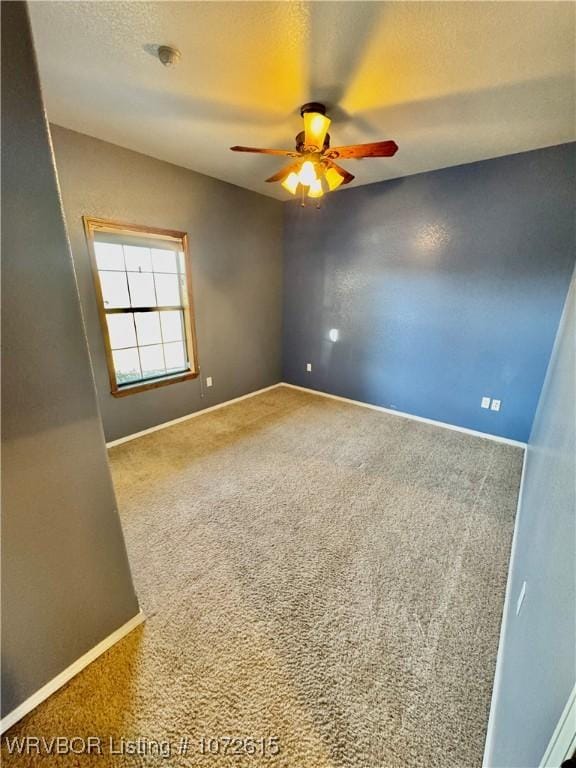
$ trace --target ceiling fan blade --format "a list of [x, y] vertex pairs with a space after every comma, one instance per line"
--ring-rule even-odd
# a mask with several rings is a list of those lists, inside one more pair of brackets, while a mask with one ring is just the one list
[[393, 140], [355, 145], [330, 148], [326, 153], [326, 157], [330, 158], [353, 159], [361, 159], [367, 157], [391, 157], [397, 152], [398, 148], [397, 144]]
[[256, 148], [240, 146], [234, 146], [230, 148], [232, 151], [243, 152], [259, 153], [273, 155], [287, 156], [292, 157], [296, 157], [300, 154], [294, 150], [266, 149], [260, 148]]
[[281, 182], [289, 176], [291, 172], [296, 172], [300, 167], [300, 162], [296, 162], [285, 166], [277, 172], [270, 177], [266, 179], [266, 182]]
[[334, 162], [329, 158], [326, 163], [327, 167], [334, 168], [344, 179], [342, 185], [350, 183], [355, 177], [355, 176], [339, 165]]

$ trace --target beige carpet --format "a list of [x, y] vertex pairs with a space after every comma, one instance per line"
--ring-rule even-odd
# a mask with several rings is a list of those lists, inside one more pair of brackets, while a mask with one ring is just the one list
[[[522, 457], [519, 449], [282, 387], [117, 447], [110, 456], [137, 591], [148, 620], [7, 734], [101, 736], [104, 755], [12, 758], [4, 748], [4, 766], [169, 766], [331, 768], [459, 768], [481, 765]], [[108, 737], [170, 741], [171, 757], [110, 755]], [[220, 738], [211, 747], [220, 754], [200, 755], [202, 737]], [[182, 735], [189, 737], [187, 755], [177, 754]], [[226, 737], [254, 738], [226, 748]]]

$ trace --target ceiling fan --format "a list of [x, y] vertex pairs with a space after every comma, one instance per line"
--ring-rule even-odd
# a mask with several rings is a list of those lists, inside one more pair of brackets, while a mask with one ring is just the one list
[[333, 191], [341, 185], [352, 181], [354, 176], [335, 162], [337, 160], [360, 159], [368, 157], [392, 157], [398, 150], [397, 144], [392, 140], [331, 148], [328, 131], [331, 121], [326, 115], [326, 109], [323, 104], [312, 102], [302, 106], [300, 111], [304, 122], [304, 130], [297, 135], [295, 150], [264, 149], [240, 146], [231, 147], [231, 151], [258, 153], [291, 157], [296, 160], [267, 179], [266, 182], [279, 182], [289, 192], [294, 195], [300, 191], [303, 206], [306, 197], [320, 199], [326, 191]]

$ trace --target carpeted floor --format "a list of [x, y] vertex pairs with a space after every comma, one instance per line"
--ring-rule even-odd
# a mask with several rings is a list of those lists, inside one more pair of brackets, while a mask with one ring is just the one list
[[[272, 768], [461, 768], [481, 765], [522, 457], [520, 449], [282, 387], [112, 449], [110, 456], [136, 587], [148, 620], [10, 731], [7, 736], [32, 735], [103, 736], [103, 755], [14, 758], [4, 749], [4, 766], [186, 766]], [[118, 749], [121, 737], [147, 740], [148, 752], [158, 751], [150, 739], [170, 741], [172, 757], [111, 755], [108, 737]], [[221, 740], [210, 743], [215, 755], [202, 755], [202, 736]], [[186, 754], [178, 754], [182, 736], [189, 738]], [[226, 737], [254, 738], [227, 745]]]

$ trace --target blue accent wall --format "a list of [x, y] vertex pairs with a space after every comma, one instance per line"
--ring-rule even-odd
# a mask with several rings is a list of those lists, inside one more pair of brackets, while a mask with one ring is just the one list
[[[528, 438], [574, 266], [576, 237], [573, 206], [576, 189], [576, 144], [568, 144], [355, 188], [327, 195], [320, 211], [291, 201], [285, 205], [283, 375], [284, 381], [468, 428], [523, 441]], [[480, 409], [483, 395], [502, 400], [500, 412]], [[361, 176], [362, 161], [347, 166]], [[330, 329], [338, 329], [338, 341], [329, 339]], [[306, 373], [306, 362], [312, 363], [312, 373]]]

